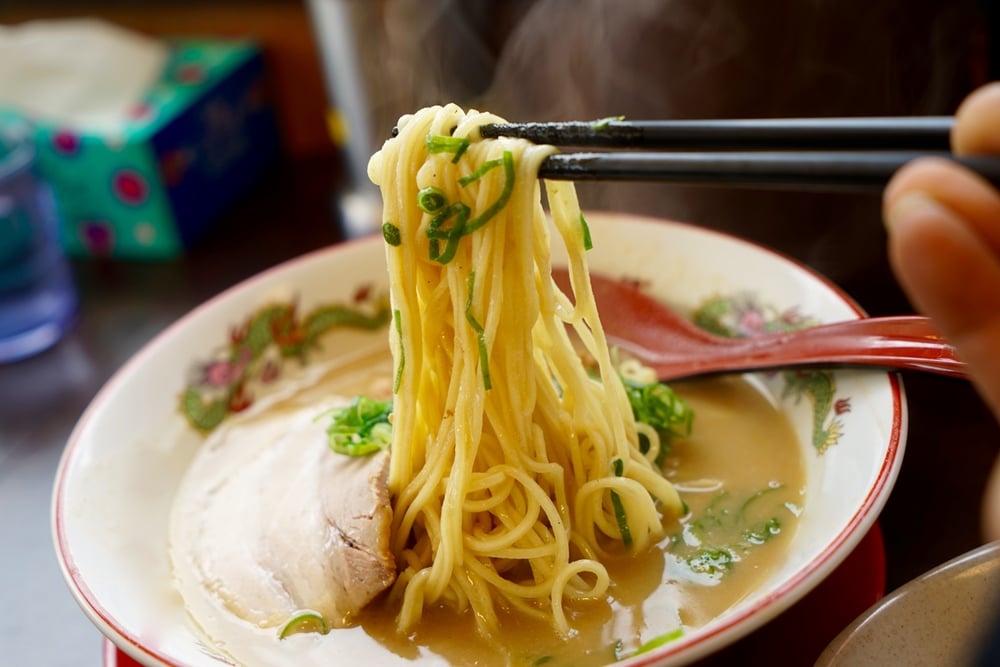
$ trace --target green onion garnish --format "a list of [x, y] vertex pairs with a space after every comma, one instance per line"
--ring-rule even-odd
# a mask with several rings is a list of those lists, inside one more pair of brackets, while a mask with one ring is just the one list
[[482, 165], [474, 171], [466, 176], [459, 178], [458, 183], [464, 187], [481, 178], [491, 170], [502, 165], [503, 161], [500, 159], [485, 161]]
[[399, 228], [395, 225], [389, 222], [385, 222], [382, 227], [383, 237], [387, 244], [396, 247], [401, 244], [401, 234]]
[[279, 639], [284, 639], [293, 634], [312, 632], [317, 632], [321, 634], [327, 634], [329, 629], [322, 615], [317, 612], [309, 610], [302, 610], [293, 615], [284, 625], [279, 632]]
[[646, 642], [638, 649], [634, 655], [642, 654], [669, 643], [678, 640], [684, 636], [684, 631], [682, 626], [650, 640]]
[[[504, 168], [505, 178], [503, 190], [496, 200], [481, 214], [470, 221], [471, 209], [463, 202], [454, 202], [437, 210], [436, 215], [431, 221], [426, 232], [430, 240], [429, 255], [431, 260], [445, 265], [452, 260], [457, 252], [458, 244], [462, 237], [475, 231], [484, 225], [498, 213], [507, 203], [513, 190], [515, 174], [514, 161], [511, 151], [504, 151], [501, 163]], [[448, 228], [443, 225], [453, 218], [454, 222]], [[447, 240], [445, 248], [441, 249], [440, 240]]]
[[621, 458], [616, 458], [612, 461], [612, 465], [615, 476], [621, 477], [624, 473], [624, 464]]
[[466, 233], [472, 233], [481, 227], [498, 213], [507, 203], [511, 195], [514, 186], [515, 172], [513, 157], [511, 151], [504, 151], [502, 159], [505, 175], [505, 180], [503, 189], [496, 201], [481, 214], [467, 224]]
[[[632, 537], [624, 506], [618, 493], [612, 490], [610, 496], [616, 519], [623, 542], [626, 547], [632, 546]], [[621, 458], [616, 458], [612, 461], [612, 465], [615, 476], [621, 477], [624, 472], [624, 464]]]
[[723, 548], [706, 547], [698, 550], [695, 554], [685, 560], [688, 567], [694, 572], [718, 578], [733, 567], [734, 557], [733, 553], [727, 549]]
[[744, 537], [750, 544], [759, 545], [765, 543], [773, 537], [781, 533], [781, 522], [780, 518], [775, 516], [765, 521], [761, 524], [755, 527], [744, 530]]
[[401, 382], [402, 373], [405, 365], [405, 349], [402, 343], [402, 333], [401, 314], [399, 309], [395, 309], [393, 312], [394, 325], [399, 343], [399, 356], [398, 363], [394, 380], [393, 393], [398, 393]]
[[625, 116], [622, 115], [618, 116], [611, 116], [596, 120], [591, 123], [591, 128], [596, 131], [601, 131], [607, 128], [611, 122], [620, 121], [624, 120]]
[[417, 200], [419, 208], [428, 213], [434, 213], [441, 209], [447, 202], [445, 194], [441, 189], [433, 186], [429, 186], [419, 190]]
[[[672, 440], [690, 435], [694, 416], [693, 409], [667, 385], [656, 382], [645, 384], [623, 377], [623, 382], [636, 420], [650, 426], [656, 430], [660, 438], [660, 451], [656, 462], [661, 465], [669, 452]], [[649, 448], [649, 443], [645, 436], [640, 436], [640, 449], [645, 454]]]
[[739, 516], [743, 517], [750, 505], [765, 495], [777, 490], [784, 488], [784, 484], [778, 483], [770, 483], [765, 487], [757, 491], [753, 494], [743, 503], [739, 509]]
[[475, 280], [475, 272], [471, 270], [468, 280], [468, 292], [465, 313], [466, 318], [468, 322], [477, 335], [478, 340], [478, 344], [483, 375], [484, 388], [488, 390], [492, 388], [491, 378], [489, 370], [488, 351], [487, 351], [483, 327], [476, 319], [472, 313], [472, 308], [473, 292]]
[[426, 146], [428, 153], [454, 153], [452, 163], [457, 163], [461, 157], [468, 148], [470, 144], [469, 139], [465, 138], [440, 135], [428, 135], [426, 139]]
[[610, 493], [610, 497], [623, 543], [627, 547], [632, 546], [632, 537], [624, 507], [620, 497], [618, 493], [612, 490]]
[[584, 249], [590, 251], [593, 247], [592, 239], [589, 226], [582, 212], [581, 211], [579, 218], [581, 224], [583, 235], [583, 241]]
[[[462, 202], [455, 202], [444, 208], [431, 222], [426, 233], [430, 239], [429, 255], [431, 260], [445, 265], [452, 260], [457, 251], [459, 240], [468, 232], [466, 223], [470, 214], [470, 208]], [[448, 240], [445, 249], [441, 252], [439, 240]], [[443, 227], [444, 223], [453, 217], [456, 218], [450, 227]]]
[[336, 453], [352, 456], [366, 456], [388, 448], [391, 444], [392, 430], [389, 420], [392, 410], [392, 401], [383, 401], [357, 395], [347, 407], [333, 409], [331, 422], [327, 429], [329, 446]]

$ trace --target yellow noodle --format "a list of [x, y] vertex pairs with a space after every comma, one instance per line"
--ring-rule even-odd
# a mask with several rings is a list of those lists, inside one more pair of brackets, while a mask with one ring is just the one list
[[[389, 480], [394, 512], [392, 544], [401, 572], [391, 594], [400, 601], [399, 627], [406, 632], [418, 622], [426, 604], [449, 604], [460, 610], [471, 607], [484, 635], [498, 632], [497, 608], [504, 607], [549, 620], [560, 633], [571, 632], [566, 604], [605, 597], [610, 582], [601, 558], [649, 546], [663, 532], [663, 516], [679, 514], [682, 506], [674, 489], [653, 464], [660, 444], [654, 430], [637, 425], [598, 317], [589, 282], [580, 210], [572, 184], [544, 183], [554, 229], [567, 250], [573, 299], [559, 290], [551, 279], [550, 226], [541, 202], [538, 166], [555, 149], [515, 139], [482, 140], [477, 128], [499, 118], [450, 105], [425, 109], [400, 119], [398, 133], [370, 160], [369, 176], [383, 191], [384, 221], [398, 229], [399, 245], [385, 244], [396, 328], [389, 334], [397, 372]], [[444, 202], [441, 208], [419, 206], [419, 194], [426, 188], [437, 188]], [[577, 354], [568, 327], [597, 365], [596, 378]], [[462, 222], [471, 225], [491, 211], [478, 229], [446, 238]], [[428, 150], [428, 136], [448, 146], [439, 153]], [[651, 441], [649, 454], [639, 450], [639, 432]]]

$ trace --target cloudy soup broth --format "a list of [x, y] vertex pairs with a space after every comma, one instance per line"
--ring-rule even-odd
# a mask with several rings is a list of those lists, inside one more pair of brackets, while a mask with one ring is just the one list
[[606, 563], [612, 582], [609, 599], [571, 606], [572, 637], [559, 637], [549, 625], [514, 613], [501, 614], [501, 637], [497, 640], [479, 637], [472, 614], [458, 615], [450, 608], [427, 608], [415, 631], [402, 636], [395, 628], [397, 608], [383, 597], [374, 601], [362, 614], [359, 627], [332, 632], [328, 639], [335, 644], [338, 632], [365, 632], [396, 656], [422, 664], [589, 666], [604, 665], [683, 637], [751, 594], [781, 563], [805, 497], [805, 473], [799, 443], [788, 420], [753, 382], [738, 375], [673, 383], [672, 388], [689, 403], [695, 414], [692, 435], [674, 442], [664, 473], [677, 485], [689, 513], [668, 527], [667, 535], [657, 547], [639, 555], [618, 557]]

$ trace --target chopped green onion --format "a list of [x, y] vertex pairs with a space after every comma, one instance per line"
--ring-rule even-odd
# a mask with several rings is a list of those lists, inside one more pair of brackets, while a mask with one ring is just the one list
[[484, 388], [489, 391], [492, 387], [492, 384], [488, 358], [488, 352], [483, 334], [480, 334], [478, 338], [478, 345], [482, 369]]
[[741, 506], [739, 510], [740, 516], [744, 515], [751, 504], [758, 500], [765, 495], [785, 487], [780, 483], [772, 483], [767, 486], [757, 491], [748, 498]]
[[[667, 385], [656, 382], [645, 384], [626, 378], [622, 379], [636, 421], [644, 423], [655, 429], [659, 436], [661, 445], [657, 463], [661, 464], [669, 451], [672, 438], [690, 436], [694, 416], [693, 409]], [[641, 435], [640, 440], [640, 449], [645, 453], [649, 448], [649, 442]]]
[[481, 214], [467, 224], [465, 234], [472, 233], [481, 227], [498, 213], [507, 203], [511, 195], [513, 189], [515, 177], [515, 172], [513, 156], [510, 151], [504, 151], [502, 158], [503, 165], [505, 173], [505, 180], [503, 189], [496, 201]]
[[615, 476], [621, 477], [624, 473], [624, 464], [621, 458], [616, 458], [612, 461], [612, 465]]
[[[475, 231], [491, 219], [507, 204], [512, 192], [515, 175], [513, 157], [511, 151], [505, 151], [501, 162], [505, 172], [505, 180], [503, 190], [496, 200], [481, 214], [470, 221], [471, 209], [463, 202], [454, 202], [438, 210], [436, 215], [431, 221], [426, 232], [429, 239], [429, 255], [431, 260], [445, 265], [454, 258], [461, 238]], [[444, 227], [445, 223], [454, 217], [454, 221], [450, 227]], [[440, 240], [447, 240], [445, 248], [441, 249]], [[442, 137], [442, 139], [453, 139], [450, 137]]]
[[632, 540], [631, 531], [627, 521], [627, 518], [624, 506], [618, 493], [612, 490], [610, 493], [610, 497], [621, 536], [623, 544], [629, 548], [632, 544]]
[[680, 627], [650, 640], [646, 642], [638, 649], [634, 655], [642, 654], [669, 643], [678, 640], [684, 636], [684, 629]]
[[401, 234], [399, 228], [395, 225], [389, 222], [385, 222], [382, 227], [383, 237], [387, 244], [396, 247], [401, 244]]
[[440, 135], [428, 135], [426, 139], [426, 146], [428, 153], [454, 153], [452, 163], [457, 163], [461, 157], [468, 148], [470, 144], [469, 139], [465, 138]]
[[732, 568], [735, 559], [732, 552], [723, 548], [713, 548], [709, 547], [701, 549], [685, 561], [689, 568], [694, 572], [718, 578]]
[[349, 405], [332, 411], [333, 419], [327, 429], [329, 444], [332, 450], [338, 453], [353, 456], [365, 456], [387, 448], [391, 445], [391, 426], [389, 419], [392, 412], [392, 401], [382, 401], [358, 395]]
[[329, 629], [325, 620], [320, 613], [310, 610], [302, 610], [293, 615], [284, 625], [279, 632], [279, 639], [283, 640], [289, 636], [294, 634], [305, 633], [312, 633], [327, 634]]
[[596, 120], [591, 123], [591, 128], [596, 131], [601, 131], [607, 128], [611, 122], [624, 120], [626, 116], [620, 115], [618, 116], [611, 116]]
[[464, 187], [481, 178], [487, 173], [493, 169], [502, 165], [503, 163], [502, 159], [496, 159], [484, 162], [481, 166], [474, 171], [466, 176], [459, 178], [458, 183]]
[[582, 212], [581, 212], [579, 217], [583, 233], [583, 239], [584, 249], [590, 251], [593, 247], [592, 239], [589, 226]]
[[398, 393], [401, 382], [402, 374], [405, 363], [405, 349], [402, 343], [402, 333], [401, 314], [399, 309], [393, 310], [393, 319], [399, 345], [399, 355], [393, 387], [393, 394]]
[[[459, 241], [467, 232], [467, 221], [471, 211], [468, 206], [461, 202], [454, 202], [441, 211], [431, 222], [426, 233], [430, 239], [429, 254], [431, 260], [445, 265], [452, 260], [457, 251]], [[451, 227], [441, 229], [442, 225], [453, 216], [455, 220]], [[441, 252], [439, 241], [446, 238], [447, 242], [445, 249]]]
[[418, 206], [424, 211], [428, 213], [434, 213], [441, 209], [447, 202], [445, 194], [441, 189], [433, 186], [429, 186], [422, 189], [418, 192]]
[[[616, 519], [622, 538], [622, 540], [626, 547], [631, 546], [632, 542], [631, 530], [628, 524], [624, 506], [618, 493], [612, 490], [610, 496]], [[621, 477], [624, 473], [624, 463], [621, 458], [616, 458], [612, 460], [612, 465], [615, 476]]]
[[475, 318], [471, 312], [475, 279], [475, 271], [470, 271], [467, 282], [468, 290], [465, 312], [465, 316], [470, 325], [477, 334], [483, 333], [483, 328]]
[[765, 521], [756, 527], [750, 528], [744, 531], [744, 537], [750, 544], [757, 545], [763, 544], [775, 536], [781, 533], [781, 519], [775, 516]]
[[[467, 220], [471, 211], [467, 205], [462, 202], [453, 202], [437, 212], [429, 224], [426, 233], [429, 239], [445, 240], [452, 237], [459, 218], [463, 217]], [[450, 227], [445, 227], [444, 224], [452, 218], [456, 218], [456, 222]]]
[[483, 326], [476, 319], [472, 313], [472, 307], [475, 272], [471, 271], [469, 275], [468, 284], [468, 292], [465, 313], [466, 318], [468, 322], [477, 335], [480, 358], [483, 376], [484, 388], [488, 390], [492, 388], [491, 376], [489, 370], [488, 352], [486, 345]]

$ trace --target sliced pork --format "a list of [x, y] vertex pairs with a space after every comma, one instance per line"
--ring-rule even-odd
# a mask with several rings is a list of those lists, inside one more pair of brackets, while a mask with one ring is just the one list
[[348, 626], [355, 614], [395, 580], [395, 562], [389, 550], [391, 511], [386, 485], [388, 453], [354, 458], [332, 452], [326, 444], [324, 407], [311, 404], [283, 403], [223, 424], [203, 445], [186, 474], [176, 498], [171, 519], [170, 551], [178, 587], [191, 614], [211, 637], [213, 626], [227, 622], [219, 617], [232, 613], [259, 628], [280, 628], [297, 613], [307, 609], [322, 615], [329, 627]]

